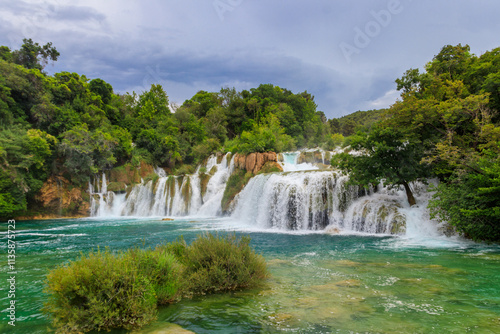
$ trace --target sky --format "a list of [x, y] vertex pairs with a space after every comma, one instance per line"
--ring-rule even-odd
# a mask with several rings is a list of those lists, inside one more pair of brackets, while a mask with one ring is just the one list
[[51, 41], [61, 54], [57, 62], [48, 65], [45, 69], [49, 74], [66, 71], [84, 74], [88, 79], [100, 78], [111, 84], [116, 93], [146, 92], [153, 83], [162, 85], [172, 103], [181, 104], [200, 90], [216, 92], [223, 87], [234, 87], [238, 90], [255, 88], [262, 84], [270, 83], [297, 93], [307, 91], [314, 96], [319, 109], [329, 118], [338, 118], [357, 111], [390, 107], [399, 96], [395, 82], [409, 68], [422, 68], [446, 45], [469, 44], [472, 52], [478, 56], [500, 45], [500, 1], [496, 0], [282, 0], [66, 0], [0, 0], [0, 44], [15, 49], [21, 47], [23, 38], [30, 38], [42, 45]]

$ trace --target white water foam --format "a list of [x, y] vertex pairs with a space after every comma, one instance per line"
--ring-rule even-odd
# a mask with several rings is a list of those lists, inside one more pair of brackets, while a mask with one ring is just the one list
[[[407, 202], [404, 190], [400, 189], [391, 190], [382, 186], [366, 191], [357, 187], [347, 185], [348, 178], [331, 170], [320, 170], [312, 164], [297, 164], [299, 152], [284, 153], [282, 162], [285, 172], [259, 175], [254, 176], [234, 200], [230, 219], [234, 227], [238, 229], [281, 231], [297, 233], [313, 233], [317, 230], [321, 233], [342, 234], [399, 235], [409, 242], [413, 239], [442, 237], [438, 224], [430, 219], [427, 206], [430, 196], [425, 185], [417, 183], [413, 184], [418, 205], [410, 208]], [[222, 215], [221, 202], [228, 179], [234, 170], [234, 156], [231, 160], [228, 155], [218, 157], [214, 155], [210, 157], [203, 166], [199, 166], [194, 174], [182, 176], [167, 176], [162, 169], [156, 169], [158, 176], [157, 180], [149, 180], [133, 187], [128, 194], [117, 194], [107, 191], [106, 175], [88, 185], [92, 196], [91, 211], [94, 217], [117, 217], [121, 216], [138, 217], [214, 217]]]

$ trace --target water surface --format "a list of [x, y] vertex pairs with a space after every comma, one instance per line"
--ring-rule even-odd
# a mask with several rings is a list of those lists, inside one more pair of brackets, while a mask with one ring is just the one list
[[153, 247], [159, 243], [173, 241], [181, 234], [188, 243], [205, 231], [231, 232], [252, 237], [251, 245], [267, 259], [272, 277], [262, 289], [199, 297], [161, 308], [156, 322], [143, 329], [142, 333], [154, 333], [172, 322], [196, 333], [463, 333], [498, 333], [500, 328], [500, 247], [477, 244], [457, 239], [439, 238], [412, 239], [401, 237], [358, 235], [332, 235], [321, 233], [287, 233], [271, 230], [251, 230], [226, 219], [205, 219], [187, 218], [164, 222], [157, 218], [131, 218], [109, 219], [90, 219], [34, 221], [17, 222], [16, 328], [7, 325], [8, 287], [6, 283], [6, 224], [2, 224], [2, 283], [0, 287], [0, 301], [3, 312], [0, 333], [47, 333], [50, 322], [40, 311], [46, 297], [43, 292], [45, 276], [49, 270], [97, 247], [108, 247], [114, 251], [131, 247]]

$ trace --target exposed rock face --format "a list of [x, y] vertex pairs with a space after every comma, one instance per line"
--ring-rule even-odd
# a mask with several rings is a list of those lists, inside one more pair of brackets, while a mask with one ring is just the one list
[[268, 162], [274, 162], [273, 166], [282, 171], [282, 167], [277, 162], [277, 154], [274, 152], [267, 152], [263, 153], [252, 153], [246, 156], [242, 155], [236, 155], [235, 160], [235, 167], [246, 171], [255, 174], [259, 173]]
[[68, 180], [61, 176], [51, 176], [44, 184], [35, 199], [40, 202], [43, 207], [47, 212], [47, 216], [57, 217], [62, 216], [73, 216], [75, 217], [88, 216], [90, 207], [88, 194], [83, 190], [71, 184]]

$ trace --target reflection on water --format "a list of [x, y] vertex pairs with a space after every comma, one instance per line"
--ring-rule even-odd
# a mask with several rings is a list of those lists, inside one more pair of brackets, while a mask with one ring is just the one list
[[[407, 239], [400, 237], [381, 237], [357, 235], [330, 235], [319, 233], [280, 233], [265, 231], [246, 231], [227, 219], [162, 221], [154, 218], [142, 219], [110, 219], [59, 220], [17, 223], [17, 323], [15, 329], [7, 325], [5, 309], [8, 301], [6, 284], [0, 284], [0, 299], [3, 311], [0, 333], [46, 333], [49, 322], [40, 311], [44, 301], [43, 282], [47, 271], [94, 248], [109, 246], [113, 251], [135, 246], [148, 247], [174, 240], [182, 234], [188, 243], [198, 234], [208, 230], [233, 231], [238, 234], [249, 234], [252, 239], [252, 246], [266, 257], [272, 276], [263, 288], [194, 298], [160, 309], [158, 321], [138, 332], [145, 333], [165, 333], [168, 326], [173, 332], [218, 333], [352, 333], [449, 333], [454, 332], [495, 333], [500, 327], [500, 247], [481, 245], [456, 239], [439, 238], [429, 239]], [[2, 254], [6, 254], [6, 244], [2, 243]], [[2, 278], [6, 273], [6, 268], [2, 265]], [[7, 227], [2, 226], [2, 237]]]

